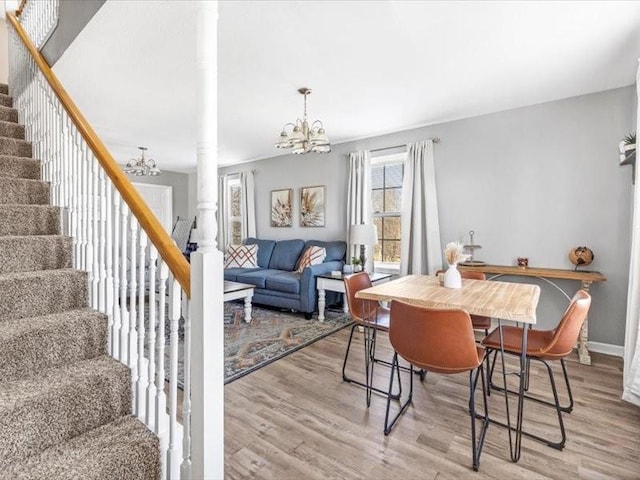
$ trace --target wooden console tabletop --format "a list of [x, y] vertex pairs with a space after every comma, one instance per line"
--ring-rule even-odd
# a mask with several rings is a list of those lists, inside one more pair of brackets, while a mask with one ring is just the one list
[[[588, 292], [592, 283], [606, 281], [606, 277], [599, 272], [593, 271], [528, 267], [493, 265], [485, 265], [467, 266], [459, 265], [458, 268], [463, 271], [474, 270], [493, 275], [490, 279], [505, 275], [537, 277], [544, 280], [553, 286], [565, 295], [570, 301], [571, 296], [550, 279], [576, 280], [581, 282], [581, 288]], [[588, 348], [588, 319], [585, 320], [580, 333], [578, 349], [580, 363], [590, 365], [591, 360]]]

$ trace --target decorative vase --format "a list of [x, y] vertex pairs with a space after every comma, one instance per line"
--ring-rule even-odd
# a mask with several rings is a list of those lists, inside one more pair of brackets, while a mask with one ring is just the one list
[[448, 268], [444, 274], [444, 287], [458, 289], [462, 287], [461, 275], [457, 268], [457, 263], [452, 265], [448, 265]]

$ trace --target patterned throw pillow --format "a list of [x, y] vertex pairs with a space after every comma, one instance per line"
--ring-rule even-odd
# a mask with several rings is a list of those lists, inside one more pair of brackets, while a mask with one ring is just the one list
[[227, 254], [224, 268], [230, 268], [234, 267], [239, 268], [257, 268], [257, 257], [258, 245], [253, 244], [251, 245], [229, 245], [227, 248]]
[[326, 256], [326, 250], [324, 247], [314, 246], [310, 246], [303, 252], [299, 260], [298, 264], [297, 273], [302, 273], [306, 267], [319, 264], [323, 262]]

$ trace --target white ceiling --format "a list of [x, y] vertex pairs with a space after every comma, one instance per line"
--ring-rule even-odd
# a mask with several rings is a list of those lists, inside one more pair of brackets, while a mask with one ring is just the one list
[[[630, 85], [634, 83], [640, 49], [640, 2], [534, 2], [306, 1], [220, 1], [219, 6], [219, 164], [229, 164], [274, 156], [280, 153], [273, 145], [283, 125], [302, 115], [302, 97], [295, 91], [302, 86], [314, 88], [309, 100], [309, 119], [321, 119], [333, 143]], [[194, 169], [196, 156], [196, 2], [175, 1], [107, 1], [55, 66], [59, 78], [119, 161], [137, 154], [136, 146], [144, 144], [163, 169], [182, 171]]]

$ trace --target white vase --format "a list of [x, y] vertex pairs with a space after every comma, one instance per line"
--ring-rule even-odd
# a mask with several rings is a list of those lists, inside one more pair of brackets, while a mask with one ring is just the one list
[[457, 264], [452, 264], [454, 265], [449, 265], [447, 270], [444, 274], [444, 286], [448, 288], [458, 289], [462, 287], [461, 275], [457, 268]]

